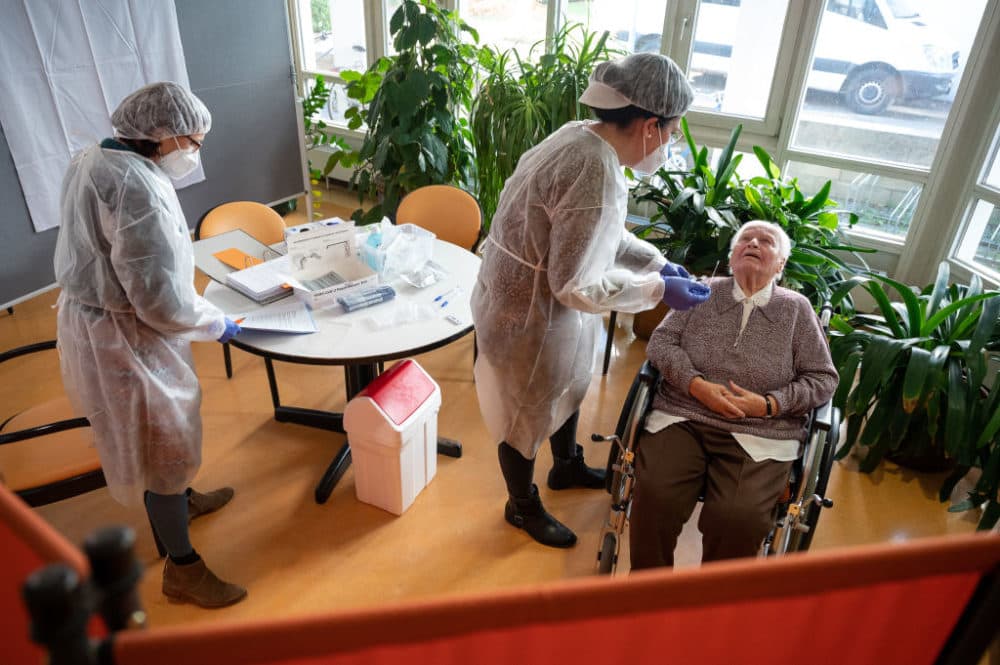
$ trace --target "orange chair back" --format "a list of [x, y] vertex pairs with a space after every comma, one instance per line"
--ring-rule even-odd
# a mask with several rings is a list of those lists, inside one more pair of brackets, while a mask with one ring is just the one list
[[482, 224], [482, 212], [476, 199], [470, 194], [461, 189], [448, 185], [429, 185], [417, 189], [405, 196], [399, 205], [396, 215], [397, 224], [411, 223], [431, 231], [440, 239], [465, 248], [472, 250], [478, 241]]
[[195, 230], [195, 239], [208, 238], [225, 232], [240, 229], [267, 246], [284, 240], [285, 223], [281, 216], [271, 208], [263, 204], [250, 201], [237, 201], [219, 205], [208, 212], [199, 222]]

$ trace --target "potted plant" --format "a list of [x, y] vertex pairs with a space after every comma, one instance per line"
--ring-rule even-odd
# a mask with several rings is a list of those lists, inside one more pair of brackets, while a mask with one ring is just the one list
[[[935, 283], [918, 290], [881, 275], [851, 277], [833, 291], [835, 300], [857, 285], [865, 289], [878, 304], [878, 315], [856, 314], [848, 319], [840, 315], [833, 317], [831, 352], [841, 380], [833, 400], [847, 418], [846, 441], [837, 454], [842, 459], [856, 444], [865, 449], [860, 468], [866, 472], [873, 471], [886, 456], [903, 465], [939, 470], [954, 465], [954, 469], [941, 488], [941, 499], [946, 500], [957, 482], [973, 467], [983, 471], [968, 500], [955, 508], [961, 510], [987, 504], [979, 528], [992, 528], [1000, 514], [997, 496], [1000, 465], [1000, 390], [988, 390], [986, 351], [1000, 348], [1000, 292], [984, 291], [977, 275], [966, 285], [949, 284], [949, 265], [941, 262]], [[891, 302], [886, 288], [894, 290], [903, 302]]]
[[[329, 132], [327, 123], [317, 116], [318, 112], [324, 108], [329, 100], [331, 89], [322, 75], [317, 75], [308, 94], [302, 101], [305, 144], [311, 186], [316, 187], [322, 179], [326, 177], [338, 162], [349, 164], [345, 156], [350, 153], [350, 147], [343, 139]], [[308, 157], [309, 152], [320, 146], [334, 146], [339, 149], [331, 154], [322, 168], [316, 168]], [[320, 189], [312, 189], [313, 209], [312, 216], [320, 216], [319, 210], [322, 193]], [[284, 204], [288, 208], [277, 211], [283, 215], [295, 209], [295, 199]]]
[[[597, 62], [608, 59], [610, 53], [605, 46], [609, 34], [587, 33], [580, 24], [567, 24], [553, 36], [551, 51], [534, 58], [537, 48], [544, 48], [544, 41], [533, 45], [526, 61], [515, 50], [499, 51], [486, 44], [480, 51], [479, 60], [482, 76], [471, 113], [471, 130], [477, 158], [478, 196], [484, 219], [484, 232], [488, 231], [504, 183], [512, 174], [522, 154], [569, 121], [587, 117], [587, 110], [577, 100], [587, 85], [589, 76]], [[571, 38], [577, 30], [581, 34], [578, 47]]]
[[[656, 214], [632, 231], [658, 246], [669, 260], [683, 264], [693, 274], [709, 275], [724, 274], [728, 269], [729, 244], [737, 229], [748, 220], [759, 219], [779, 223], [792, 240], [791, 254], [785, 267], [783, 284], [806, 295], [817, 309], [832, 297], [832, 285], [842, 282], [845, 276], [856, 272], [835, 251], [851, 252], [863, 266], [859, 253], [876, 251], [852, 246], [845, 241], [839, 215], [846, 214], [850, 226], [857, 222], [857, 214], [836, 212], [837, 203], [828, 197], [832, 182], [828, 182], [814, 195], [808, 198], [800, 189], [796, 178], [783, 178], [779, 168], [764, 149], [754, 145], [753, 150], [767, 175], [743, 181], [737, 172], [743, 156], [734, 152], [743, 126], [735, 126], [714, 170], [710, 164], [708, 147], [697, 148], [684, 118], [680, 125], [694, 162], [689, 170], [660, 169], [654, 177], [641, 182], [631, 190], [636, 202], [650, 202], [656, 207]], [[635, 333], [646, 338], [666, 312], [662, 307], [636, 316]], [[838, 306], [845, 311], [853, 311], [850, 294], [842, 294]]]
[[[351, 180], [363, 201], [366, 196], [379, 202], [366, 212], [357, 209], [352, 218], [364, 225], [394, 214], [400, 200], [407, 193], [419, 187], [432, 184], [453, 184], [468, 190], [475, 190], [475, 166], [472, 138], [467, 119], [473, 93], [478, 34], [454, 12], [442, 10], [432, 0], [405, 0], [392, 16], [389, 27], [397, 55], [380, 58], [365, 73], [343, 72], [348, 96], [361, 102], [363, 107], [348, 109], [345, 115], [352, 130], [367, 124], [367, 132], [361, 147], [351, 158], [358, 166]], [[468, 33], [475, 44], [463, 41], [462, 33]]]

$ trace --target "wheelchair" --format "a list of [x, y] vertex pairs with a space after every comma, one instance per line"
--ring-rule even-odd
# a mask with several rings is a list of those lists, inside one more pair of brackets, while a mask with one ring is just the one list
[[[787, 488], [776, 506], [776, 521], [761, 545], [760, 557], [808, 550], [823, 508], [831, 508], [834, 504], [825, 494], [833, 463], [841, 419], [839, 411], [828, 402], [813, 410], [807, 421], [807, 435], [800, 457], [793, 463]], [[592, 435], [592, 441], [608, 441], [612, 443], [607, 464], [607, 490], [611, 496], [610, 511], [601, 531], [596, 567], [599, 574], [613, 574], [617, 566], [621, 542], [629, 522], [635, 479], [634, 463], [638, 443], [660, 379], [659, 371], [647, 359], [641, 367], [628, 392], [614, 434], [610, 436]]]

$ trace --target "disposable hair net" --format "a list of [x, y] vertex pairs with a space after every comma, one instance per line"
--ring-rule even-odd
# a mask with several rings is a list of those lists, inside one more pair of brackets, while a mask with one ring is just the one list
[[[670, 58], [659, 54], [638, 53], [617, 61], [604, 62], [597, 65], [590, 78], [591, 82], [605, 85], [613, 89], [633, 105], [662, 117], [674, 117], [683, 115], [693, 102], [694, 93], [683, 72]], [[616, 108], [616, 106], [604, 106], [597, 103], [588, 105], [600, 108]]]
[[115, 135], [122, 138], [148, 140], [157, 142], [172, 136], [184, 136], [207, 133], [211, 127], [211, 114], [203, 102], [186, 88], [171, 82], [158, 82], [140, 88], [125, 98], [113, 112], [111, 120]]

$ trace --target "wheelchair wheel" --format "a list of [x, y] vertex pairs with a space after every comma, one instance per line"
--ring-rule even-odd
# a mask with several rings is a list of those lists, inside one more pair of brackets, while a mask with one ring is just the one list
[[609, 532], [604, 534], [598, 556], [598, 574], [605, 575], [613, 574], [617, 564], [618, 546], [618, 540], [617, 535], [613, 532]]
[[623, 494], [625, 490], [625, 478], [622, 472], [624, 458], [630, 453], [635, 453], [636, 445], [641, 430], [643, 418], [651, 398], [651, 388], [646, 382], [638, 382], [630, 393], [630, 398], [627, 402], [621, 416], [616, 433], [620, 440], [621, 447], [613, 446], [609, 455], [608, 476], [609, 480], [608, 489], [611, 495], [613, 504], [620, 504], [624, 498]]

